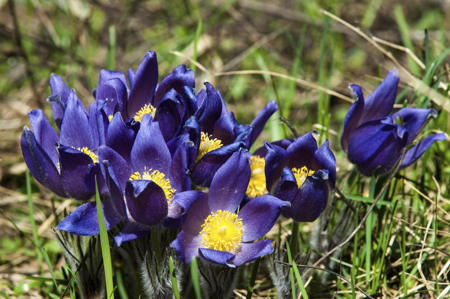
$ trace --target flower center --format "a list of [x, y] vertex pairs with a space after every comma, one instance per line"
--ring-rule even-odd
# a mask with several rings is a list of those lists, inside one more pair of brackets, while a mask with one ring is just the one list
[[130, 181], [139, 180], [145, 180], [152, 181], [162, 188], [169, 204], [172, 202], [174, 194], [175, 194], [176, 190], [172, 188], [170, 184], [170, 180], [165, 178], [165, 174], [162, 173], [157, 170], [152, 171], [152, 169], [146, 170], [148, 169], [144, 168], [144, 172], [142, 174], [138, 172], [134, 172], [130, 177], [129, 179]]
[[110, 123], [113, 117], [113, 115], [109, 115], [108, 118], [108, 119]]
[[216, 138], [212, 139], [212, 135], [208, 136], [209, 135], [201, 131], [201, 139], [197, 157], [196, 159], [196, 163], [206, 154], [210, 152], [223, 146], [221, 143], [221, 141]]
[[296, 181], [299, 189], [302, 186], [308, 176], [312, 176], [313, 175], [315, 171], [311, 170], [308, 171], [308, 168], [305, 166], [300, 169], [294, 168], [293, 167], [292, 171], [296, 179]]
[[155, 118], [156, 109], [150, 104], [147, 104], [139, 110], [134, 117], [134, 120], [137, 122], [141, 122], [144, 115], [149, 114], [153, 117], [151, 118]]
[[252, 156], [249, 160], [251, 171], [251, 175], [248, 187], [246, 193], [247, 197], [254, 198], [263, 195], [267, 193], [266, 184], [265, 171], [264, 173], [265, 167], [265, 159], [258, 156]]
[[202, 232], [201, 230], [203, 248], [229, 252], [233, 250], [234, 251], [241, 242], [243, 234], [242, 221], [235, 212], [232, 214], [227, 211], [218, 210], [216, 214], [212, 212], [207, 218], [202, 226]]

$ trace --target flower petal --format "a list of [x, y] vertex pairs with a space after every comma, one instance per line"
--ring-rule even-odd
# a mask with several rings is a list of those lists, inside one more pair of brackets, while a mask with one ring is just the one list
[[175, 89], [178, 93], [182, 93], [183, 86], [188, 86], [194, 89], [195, 85], [194, 71], [188, 70], [185, 65], [181, 65], [174, 68], [172, 73], [164, 78], [159, 85], [157, 89], [154, 103], [156, 107], [165, 94], [171, 89]]
[[158, 123], [153, 121], [150, 115], [144, 115], [131, 152], [131, 160], [134, 170], [142, 173], [146, 168], [149, 169], [157, 170], [163, 173], [167, 176], [170, 174], [171, 157], [170, 152], [166, 144]]
[[128, 126], [123, 122], [122, 117], [120, 113], [116, 113], [112, 119], [108, 127], [107, 132], [107, 146], [111, 148], [123, 157], [127, 163], [131, 165], [131, 153], [136, 135], [137, 134], [133, 127]]
[[132, 241], [133, 240], [147, 236], [151, 231], [151, 227], [138, 223], [128, 221], [125, 225], [121, 232], [116, 236], [114, 237], [115, 243], [119, 246], [124, 242]]
[[429, 109], [411, 108], [407, 107], [400, 110], [392, 115], [392, 119], [395, 121], [400, 114], [402, 121], [402, 125], [409, 133], [408, 143], [410, 143], [424, 123], [429, 116], [436, 117], [438, 113], [433, 109]]
[[201, 235], [193, 235], [187, 234], [183, 231], [178, 234], [176, 239], [172, 242], [170, 246], [176, 249], [178, 258], [180, 258], [184, 263], [189, 264], [193, 258], [197, 257], [199, 254], [198, 252], [200, 247], [202, 246], [201, 239]]
[[58, 75], [51, 74], [50, 82], [51, 92], [53, 99], [55, 99], [54, 96], [57, 95], [59, 96], [58, 100], [52, 100], [49, 98], [52, 104], [52, 109], [54, 118], [57, 126], [60, 130], [61, 124], [64, 113], [64, 108], [66, 107], [68, 99], [70, 92], [70, 90], [64, 82], [61, 76], [56, 76]]
[[235, 141], [236, 137], [234, 130], [237, 125], [239, 125], [234, 116], [234, 114], [235, 113], [231, 112], [227, 114], [220, 117], [215, 124], [213, 132], [213, 136], [222, 142], [222, 144], [227, 145], [232, 143]]
[[129, 119], [134, 117], [137, 112], [146, 104], [151, 103], [154, 97], [155, 91], [157, 85], [158, 75], [158, 65], [157, 60], [156, 53], [152, 51], [148, 51], [142, 62], [140, 64], [133, 78], [130, 82], [132, 85], [131, 91], [128, 98], [127, 109], [127, 116]]
[[182, 116], [180, 113], [179, 108], [182, 105], [176, 100], [168, 99], [164, 99], [166, 100], [162, 100], [157, 108], [155, 115], [155, 121], [161, 124], [160, 128], [166, 142], [173, 139], [178, 131], [181, 121]]
[[221, 266], [227, 266], [233, 268], [237, 267], [232, 263], [235, 257], [235, 255], [234, 254], [227, 252], [203, 248], [199, 248], [199, 256], [204, 259], [210, 263]]
[[282, 148], [274, 144], [264, 142], [265, 147], [267, 151], [265, 158], [265, 169], [266, 183], [267, 189], [270, 193], [274, 185], [279, 179], [283, 171], [283, 170], [287, 163], [287, 152]]
[[[99, 234], [99, 226], [96, 202], [89, 202], [80, 206], [60, 222], [56, 228], [78, 236], [93, 236]], [[116, 212], [114, 204], [111, 200], [103, 200], [101, 201], [106, 229], [108, 230], [120, 222], [124, 218]]]
[[258, 242], [252, 243], [241, 243], [241, 244], [236, 251], [235, 256], [232, 263], [237, 267], [243, 264], [251, 262], [257, 259], [257, 258], [273, 252], [272, 244], [272, 240], [263, 240]]
[[320, 216], [326, 205], [329, 191], [325, 182], [319, 177], [319, 171], [316, 171], [313, 176], [308, 176], [302, 186], [298, 191], [296, 196], [292, 202], [292, 205], [290, 209], [283, 209], [283, 216], [294, 219], [295, 221], [302, 222], [313, 222]]
[[[285, 139], [277, 141], [273, 142], [270, 142], [270, 144], [273, 144], [278, 146], [286, 150], [290, 144], [291, 145], [294, 141], [294, 139]], [[267, 153], [267, 148], [266, 150], [265, 146], [263, 146], [259, 148], [253, 153], [253, 155], [263, 157], [265, 157]]]
[[295, 177], [292, 172], [288, 167], [284, 167], [282, 175], [280, 181], [276, 184], [274, 188], [273, 187], [272, 195], [284, 201], [287, 201], [292, 202], [296, 195], [298, 191], [298, 185], [296, 181]]
[[163, 221], [168, 213], [168, 206], [167, 199], [162, 188], [152, 181], [140, 180], [142, 181], [130, 181], [126, 183], [125, 194], [128, 210], [135, 221], [149, 226], [155, 225]]
[[21, 147], [23, 156], [28, 168], [35, 179], [44, 186], [59, 196], [66, 198], [69, 196], [64, 189], [62, 182], [61, 182], [59, 173], [54, 163], [47, 153], [36, 140], [34, 133], [25, 126], [21, 139]]
[[310, 132], [298, 138], [288, 147], [286, 151], [289, 159], [288, 166], [290, 168], [297, 168], [305, 166], [309, 169], [312, 169], [312, 163], [314, 155], [318, 148], [316, 139], [313, 136], [313, 132]]
[[173, 158], [170, 168], [170, 178], [172, 187], [179, 192], [191, 190], [191, 182], [188, 173], [188, 166], [190, 150], [190, 144], [186, 142], [182, 142], [176, 151]]
[[214, 175], [209, 192], [209, 202], [210, 210], [214, 212], [220, 210], [234, 213], [245, 195], [250, 178], [251, 172], [247, 155], [240, 151], [234, 153], [225, 164], [222, 165]]
[[91, 157], [84, 153], [71, 147], [63, 146], [65, 145], [58, 144], [57, 149], [60, 158], [61, 178], [64, 187], [72, 198], [79, 200], [87, 200], [91, 198], [93, 194], [87, 188], [85, 182], [85, 176], [90, 172], [89, 165], [94, 164], [94, 163]]
[[238, 216], [242, 221], [243, 226], [242, 227], [244, 232], [242, 238], [242, 242], [248, 242], [256, 240], [260, 238], [270, 231], [278, 219], [280, 215], [282, 207], [289, 207], [290, 203], [269, 195], [265, 195], [253, 199], [249, 202], [239, 211]]
[[249, 136], [247, 140], [247, 149], [250, 149], [253, 144], [259, 136], [264, 128], [265, 125], [269, 119], [278, 109], [278, 107], [275, 100], [271, 100], [255, 118], [251, 123], [252, 131]]
[[89, 123], [88, 116], [82, 103], [76, 95], [74, 91], [71, 91], [68, 101], [67, 105], [61, 125], [60, 142], [65, 145], [72, 146], [76, 148], [81, 148], [86, 147], [90, 150], [98, 146], [98, 143], [96, 144], [91, 133]]
[[[120, 78], [111, 78], [104, 84], [108, 86], [109, 86], [115, 90], [116, 94], [117, 102], [119, 106], [122, 116], [125, 120], [125, 121], [129, 119], [127, 111], [128, 93], [128, 87], [125, 81], [124, 83]], [[108, 116], [113, 115], [115, 112], [115, 108], [114, 106], [113, 114], [108, 114]], [[109, 113], [109, 108], [108, 111]]]
[[320, 170], [324, 169], [328, 170], [329, 176], [329, 181], [330, 185], [334, 190], [336, 178], [336, 161], [335, 157], [333, 153], [329, 148], [329, 142], [327, 139], [319, 148], [315, 153], [313, 157], [312, 168], [316, 170]]
[[181, 205], [186, 212], [183, 215], [181, 219], [181, 224], [182, 228], [187, 234], [194, 235], [198, 235], [202, 229], [201, 226], [204, 224], [205, 220], [209, 215], [210, 211], [208, 203], [208, 199], [204, 193], [199, 191], [187, 191], [180, 194], [175, 195], [174, 199], [177, 203]]
[[222, 108], [222, 103], [219, 96], [213, 87], [210, 83], [206, 82], [205, 84], [206, 88], [206, 97], [201, 107], [199, 107], [196, 116], [200, 125], [202, 131], [208, 134], [213, 134], [215, 124], [221, 116]]
[[355, 102], [352, 105], [345, 116], [343, 132], [341, 138], [341, 145], [345, 152], [347, 152], [348, 145], [349, 139], [355, 129], [362, 123], [363, 119], [362, 120], [364, 109], [364, 97], [362, 92], [361, 87], [355, 84], [351, 84], [349, 87], [352, 91], [356, 98]]
[[57, 134], [47, 119], [42, 110], [38, 109], [35, 109], [29, 113], [30, 123], [35, 137], [37, 142], [41, 145], [42, 149], [46, 152], [53, 162], [56, 167], [59, 162], [58, 155], [55, 148], [55, 144], [59, 139]]
[[107, 83], [111, 79], [115, 78], [121, 81], [126, 88], [127, 82], [125, 76], [122, 72], [112, 71], [107, 70], [103, 68], [100, 72], [99, 82], [96, 91], [96, 100], [108, 100], [108, 104], [105, 107], [105, 111], [108, 117], [109, 116], [114, 114], [115, 108], [118, 103], [118, 94], [116, 88]]
[[442, 141], [446, 139], [446, 134], [444, 133], [438, 133], [440, 134], [435, 134], [427, 137], [424, 139], [407, 151], [401, 165], [400, 169], [403, 169], [407, 167], [416, 161], [427, 149], [431, 147], [435, 140], [436, 141]]

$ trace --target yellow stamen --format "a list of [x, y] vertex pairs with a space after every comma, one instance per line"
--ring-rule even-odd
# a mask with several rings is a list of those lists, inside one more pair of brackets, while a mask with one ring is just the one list
[[78, 148], [76, 149], [84, 153], [85, 154], [86, 154], [91, 158], [94, 163], [98, 163], [98, 155], [97, 155], [91, 151], [86, 147], [82, 147], [84, 148]]
[[267, 194], [265, 172], [265, 159], [258, 156], [252, 156], [249, 160], [251, 172], [251, 175], [248, 187], [246, 193], [247, 197], [253, 198]]
[[156, 109], [150, 104], [147, 104], [139, 110], [134, 117], [134, 120], [137, 122], [141, 122], [144, 115], [147, 114], [149, 114], [153, 117], [151, 118], [155, 118]]
[[312, 176], [313, 175], [315, 171], [311, 170], [308, 171], [308, 168], [305, 166], [300, 169], [294, 168], [293, 167], [292, 171], [296, 179], [296, 181], [299, 189], [302, 186], [308, 176]]
[[147, 180], [152, 181], [162, 188], [165, 194], [167, 200], [169, 205], [172, 201], [173, 197], [175, 194], [176, 190], [172, 188], [170, 184], [170, 180], [165, 178], [165, 174], [162, 173], [157, 170], [152, 171], [152, 169], [146, 170], [148, 169], [144, 168], [144, 172], [142, 174], [138, 172], [134, 172], [130, 177], [129, 179], [130, 181], [139, 180]]
[[201, 139], [197, 157], [196, 159], [196, 163], [206, 154], [210, 152], [223, 146], [221, 143], [221, 141], [216, 138], [212, 139], [212, 135], [208, 136], [209, 135], [201, 131]]
[[232, 214], [227, 211], [218, 210], [216, 214], [212, 212], [207, 218], [202, 226], [202, 232], [201, 230], [203, 248], [229, 252], [234, 251], [241, 242], [243, 234], [242, 221], [235, 212]]
[[108, 118], [109, 121], [110, 123], [113, 117], [113, 115], [112, 115], [108, 116]]

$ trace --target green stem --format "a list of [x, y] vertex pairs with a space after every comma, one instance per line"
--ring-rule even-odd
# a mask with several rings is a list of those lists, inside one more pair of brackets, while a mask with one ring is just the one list
[[294, 220], [293, 225], [291, 239], [291, 249], [292, 259], [295, 260], [295, 258], [299, 250], [299, 237], [300, 223]]
[[260, 264], [261, 257], [260, 257], [255, 260], [252, 271], [252, 275], [250, 280], [247, 294], [246, 299], [251, 299], [254, 288], [257, 273], [259, 266], [259, 262]]
[[158, 275], [159, 275], [160, 279], [162, 279], [162, 275], [161, 277], [162, 271], [162, 265], [160, 247], [159, 248], [158, 230], [156, 226], [152, 228], [151, 234], [152, 248], [155, 254], [156, 258]]

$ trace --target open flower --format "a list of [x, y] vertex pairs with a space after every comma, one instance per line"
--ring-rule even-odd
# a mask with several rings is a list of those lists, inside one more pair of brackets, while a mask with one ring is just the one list
[[267, 188], [273, 196], [291, 202], [291, 207], [282, 209], [282, 215], [300, 222], [311, 222], [316, 220], [320, 215], [326, 206], [329, 197], [334, 189], [336, 177], [335, 158], [328, 146], [328, 140], [323, 143], [319, 149], [312, 132], [298, 138], [293, 142], [279, 142], [280, 145], [285, 144], [289, 144], [286, 149], [275, 144], [265, 143], [266, 150], [267, 148], [265, 171]]
[[[68, 93], [64, 92], [60, 95], [52, 96], [57, 99], [56, 108], [61, 108], [60, 110], [56, 109], [55, 120], [61, 129], [59, 138], [40, 108], [29, 113], [32, 131], [25, 127], [21, 138], [21, 147], [25, 162], [36, 180], [56, 194], [62, 197], [70, 197], [80, 200], [88, 200], [95, 192], [95, 176], [97, 176], [99, 190], [102, 195], [108, 195], [108, 191], [102, 175], [98, 157], [97, 149], [100, 144], [99, 134], [97, 124], [97, 103], [91, 104], [88, 112], [73, 90]], [[63, 81], [53, 76], [51, 82], [57, 81], [67, 88]], [[64, 106], [57, 106], [63, 102]]]
[[262, 196], [254, 199], [248, 203], [237, 213], [235, 213], [245, 194], [250, 175], [250, 170], [247, 154], [240, 151], [234, 153], [229, 159], [215, 174], [209, 191], [209, 198], [199, 191], [195, 197], [174, 198], [187, 212], [181, 216], [182, 231], [170, 245], [177, 250], [178, 257], [186, 263], [190, 263], [192, 259], [199, 256], [211, 263], [231, 267], [235, 267], [254, 260], [259, 257], [273, 251], [270, 240], [265, 240], [252, 243], [248, 243], [262, 237], [271, 229], [279, 217], [282, 207], [291, 205], [269, 195]]
[[[107, 182], [111, 198], [110, 200], [101, 200], [107, 229], [111, 228], [122, 220], [126, 220], [125, 226], [114, 239], [118, 245], [125, 241], [130, 241], [148, 235], [153, 225], [162, 224], [169, 227], [176, 227], [180, 225], [179, 218], [182, 212], [182, 207], [175, 202], [176, 197], [190, 197], [190, 181], [186, 173], [187, 167], [186, 148], [180, 147], [172, 157], [161, 133], [158, 122], [154, 122], [149, 115], [144, 115], [142, 122], [131, 152], [131, 165], [115, 151], [105, 146], [99, 148], [99, 159], [105, 165]], [[96, 206], [95, 202], [85, 204], [79, 207], [59, 224], [57, 228], [77, 235], [90, 236], [99, 234]]]
[[[438, 113], [433, 109], [404, 108], [393, 114], [389, 114], [395, 102], [399, 78], [395, 69], [390, 71], [381, 84], [365, 100], [360, 86], [352, 84], [350, 87], [357, 98], [347, 113], [344, 123], [344, 129], [341, 138], [341, 144], [349, 160], [356, 165], [359, 171], [366, 176], [371, 176], [379, 165], [378, 175], [390, 172], [399, 159], [404, 148], [410, 145], [421, 127], [429, 116], [436, 117]], [[436, 140], [445, 140], [445, 133], [440, 133], [429, 136], [407, 151], [400, 169], [407, 167], [417, 160]]]

